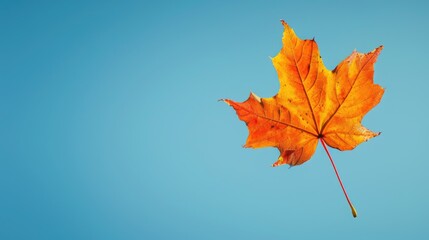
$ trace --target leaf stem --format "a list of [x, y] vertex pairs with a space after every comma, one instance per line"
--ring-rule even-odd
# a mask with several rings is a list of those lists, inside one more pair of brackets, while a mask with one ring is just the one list
[[351, 202], [345, 189], [342, 182], [338, 172], [335, 164], [332, 158], [324, 140], [322, 139], [324, 138], [320, 138], [321, 143], [327, 154], [329, 158], [334, 170], [341, 187], [348, 203], [351, 209], [353, 217], [357, 218], [357, 214], [356, 210]]

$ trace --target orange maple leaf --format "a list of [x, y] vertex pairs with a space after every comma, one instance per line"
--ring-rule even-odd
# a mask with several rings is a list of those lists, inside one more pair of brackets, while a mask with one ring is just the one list
[[288, 164], [292, 166], [301, 164], [309, 160], [314, 153], [319, 139], [327, 152], [332, 163], [354, 214], [355, 210], [350, 202], [325, 144], [340, 150], [351, 150], [361, 143], [380, 134], [369, 130], [362, 126], [361, 122], [364, 115], [379, 103], [384, 92], [383, 88], [373, 83], [374, 65], [379, 54], [383, 47], [381, 46], [371, 52], [364, 54], [355, 51], [338, 65], [332, 72], [324, 66], [316, 41], [312, 40], [302, 40], [296, 36], [295, 32], [282, 20], [284, 31], [282, 40], [283, 46], [279, 53], [272, 60], [280, 81], [280, 88], [278, 93], [270, 98], [261, 98], [252, 92], [246, 101], [240, 103], [227, 99], [222, 100], [234, 108], [240, 120], [246, 122], [249, 132], [245, 147], [255, 148], [270, 147], [275, 147], [279, 149], [280, 155], [273, 166]]

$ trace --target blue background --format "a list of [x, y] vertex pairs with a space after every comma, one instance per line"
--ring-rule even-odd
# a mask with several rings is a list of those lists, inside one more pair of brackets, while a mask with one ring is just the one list
[[[428, 156], [428, 77], [429, 5], [423, 1], [253, 1], [52, 1], [3, 1], [0, 7], [0, 239], [421, 239], [428, 237], [429, 191]], [[285, 19], [302, 39], [315, 37], [327, 68], [332, 69], [354, 50], [367, 52], [381, 45], [385, 47], [375, 66], [375, 82], [385, 87], [386, 92], [380, 104], [365, 117], [364, 126], [383, 134], [349, 152], [332, 151], [344, 183], [359, 214], [359, 218], [353, 218], [327, 157], [320, 144], [313, 158], [302, 166], [291, 168], [269, 166], [277, 159], [278, 151], [272, 148], [255, 150], [242, 148], [248, 131], [232, 109], [217, 99], [226, 98], [243, 101], [251, 91], [268, 98], [278, 92], [277, 75], [269, 58], [281, 49], [282, 28], [279, 19]]]

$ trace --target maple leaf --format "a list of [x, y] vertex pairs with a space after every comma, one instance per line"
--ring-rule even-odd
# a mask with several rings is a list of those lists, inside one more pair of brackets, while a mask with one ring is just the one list
[[361, 122], [364, 115], [379, 103], [384, 92], [383, 88], [373, 82], [374, 64], [383, 47], [381, 46], [371, 52], [364, 54], [355, 51], [338, 65], [333, 71], [326, 69], [320, 56], [318, 46], [315, 40], [303, 40], [297, 37], [293, 29], [282, 20], [284, 31], [282, 40], [283, 46], [279, 53], [271, 60], [278, 74], [280, 85], [279, 93], [270, 98], [261, 98], [252, 92], [246, 101], [240, 103], [227, 99], [221, 99], [234, 108], [240, 120], [244, 121], [248, 127], [249, 135], [244, 146], [252, 148], [275, 147], [279, 149], [280, 155], [273, 166], [288, 164], [292, 166], [301, 164], [309, 160], [314, 153], [319, 140], [328, 154], [344, 192], [355, 216], [355, 211], [348, 198], [326, 145], [341, 150], [351, 150], [361, 143], [381, 134], [371, 131], [362, 126]]

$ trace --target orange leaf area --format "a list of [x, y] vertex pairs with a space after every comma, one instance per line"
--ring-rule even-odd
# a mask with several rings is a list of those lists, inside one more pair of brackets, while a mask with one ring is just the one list
[[369, 130], [360, 124], [364, 115], [380, 102], [384, 91], [382, 87], [373, 83], [374, 64], [383, 47], [381, 46], [370, 52], [365, 54], [354, 52], [331, 71], [324, 66], [317, 44], [314, 40], [303, 40], [297, 37], [293, 29], [283, 21], [284, 31], [282, 40], [283, 46], [279, 53], [272, 60], [280, 81], [280, 88], [278, 93], [270, 98], [261, 98], [252, 92], [246, 101], [240, 103], [227, 99], [222, 100], [234, 108], [240, 120], [245, 122], [249, 131], [249, 135], [244, 146], [252, 148], [275, 147], [279, 149], [280, 155], [273, 166], [288, 164], [292, 166], [301, 164], [309, 160], [314, 153], [318, 143], [318, 139], [322, 138], [328, 146], [341, 150], [351, 150], [361, 143], [380, 134]]

